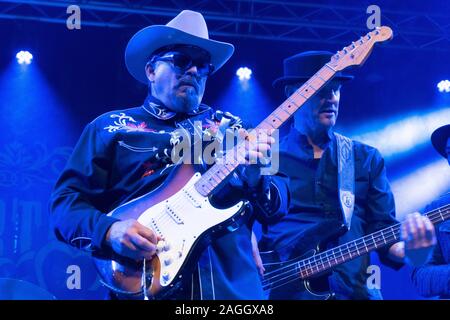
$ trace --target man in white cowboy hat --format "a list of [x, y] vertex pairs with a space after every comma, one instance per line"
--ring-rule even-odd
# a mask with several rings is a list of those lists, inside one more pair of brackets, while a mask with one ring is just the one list
[[[433, 256], [425, 265], [415, 269], [412, 274], [412, 278], [413, 282], [420, 294], [426, 297], [431, 297], [438, 296], [443, 299], [450, 299], [450, 221], [446, 221], [437, 227], [437, 244], [433, 252]], [[431, 136], [431, 140], [432, 144], [438, 153], [448, 160], [450, 166], [450, 123], [435, 130]], [[450, 214], [450, 189], [444, 195], [424, 208], [424, 212], [428, 212], [440, 208], [440, 214], [448, 218]]]
[[[339, 109], [341, 86], [353, 77], [340, 72], [314, 96], [306, 102], [294, 116], [294, 122], [289, 133], [280, 143], [279, 173], [289, 177], [290, 206], [287, 214], [275, 222], [263, 226], [263, 234], [259, 244], [262, 251], [278, 250], [290, 258], [295, 258], [294, 254], [315, 248], [318, 241], [326, 241], [333, 238], [325, 244], [332, 247], [349, 242], [392, 225], [396, 224], [394, 198], [387, 179], [383, 158], [377, 149], [359, 142], [351, 140], [335, 133], [333, 129], [336, 123]], [[402, 235], [406, 240], [378, 250], [381, 261], [394, 268], [400, 268], [406, 256], [415, 266], [424, 262], [435, 240], [433, 226], [427, 218], [417, 214], [409, 216], [402, 228]], [[367, 287], [369, 255], [363, 255], [334, 268], [330, 279], [325, 279], [336, 299], [378, 299], [382, 296], [376, 286]], [[325, 51], [306, 51], [284, 59], [284, 76], [274, 81], [274, 86], [283, 89], [288, 98], [292, 94], [330, 60], [333, 54]], [[297, 280], [271, 291], [271, 299], [313, 299], [322, 297], [311, 295]], [[340, 225], [345, 225], [347, 230], [343, 236], [336, 235]]]
[[[153, 231], [134, 220], [120, 221], [105, 214], [122, 204], [158, 188], [167, 178], [174, 166], [170, 151], [184, 139], [173, 132], [180, 127], [193, 135], [198, 129], [218, 140], [218, 132], [228, 129], [237, 130], [243, 126], [241, 119], [227, 113], [216, 111], [201, 103], [208, 76], [220, 69], [231, 56], [234, 49], [231, 44], [209, 39], [207, 26], [201, 13], [185, 10], [165, 25], [152, 25], [137, 32], [128, 43], [125, 54], [126, 66], [133, 77], [149, 87], [149, 95], [141, 107], [112, 111], [102, 115], [87, 125], [65, 169], [56, 183], [51, 202], [55, 231], [58, 238], [77, 247], [104, 254], [113, 253], [135, 259], [152, 258], [155, 253], [155, 247], [158, 239]], [[260, 281], [252, 255], [251, 232], [252, 217], [247, 224], [215, 241], [204, 251], [192, 276], [191, 287], [175, 298], [192, 299], [259, 299], [263, 297]], [[272, 218], [282, 212], [285, 204], [283, 186], [276, 186], [268, 177], [261, 177], [258, 165], [248, 166], [216, 195], [212, 199], [223, 205], [246, 196], [253, 205], [257, 219]], [[262, 156], [260, 151], [270, 149], [272, 138], [247, 149], [249, 155]], [[194, 122], [202, 122], [200, 128], [193, 126]]]

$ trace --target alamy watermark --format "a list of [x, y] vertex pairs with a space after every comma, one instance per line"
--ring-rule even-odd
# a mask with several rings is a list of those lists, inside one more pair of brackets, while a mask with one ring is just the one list
[[[202, 130], [202, 121], [195, 121], [193, 124], [194, 132], [193, 136], [187, 129], [179, 128], [171, 133], [171, 143], [173, 147], [170, 155], [172, 163], [197, 164], [204, 164], [209, 165], [218, 164], [237, 163], [249, 165], [258, 164], [261, 166], [261, 174], [266, 175], [272, 175], [277, 173], [279, 168], [279, 154], [274, 150], [278, 150], [279, 140], [279, 131], [275, 130], [253, 129], [248, 132], [244, 130], [226, 130], [222, 138], [216, 135], [212, 135]], [[271, 144], [270, 150], [257, 149], [259, 144], [268, 144], [268, 139], [273, 138], [275, 142]]]
[[66, 13], [71, 15], [67, 18], [66, 23], [66, 25], [69, 30], [77, 30], [81, 29], [81, 10], [79, 6], [77, 5], [71, 5], [67, 7]]
[[81, 289], [81, 268], [77, 265], [69, 265], [66, 270], [66, 273], [69, 274], [66, 281], [66, 287], [70, 290], [79, 289], [77, 290]]
[[376, 28], [381, 26], [381, 10], [379, 6], [375, 5], [371, 5], [367, 7], [366, 13], [371, 15], [367, 18], [366, 23], [366, 25], [369, 30], [372, 30]]
[[368, 289], [381, 289], [381, 270], [379, 266], [377, 265], [368, 265], [366, 273], [369, 274], [369, 275], [366, 281], [366, 285]]

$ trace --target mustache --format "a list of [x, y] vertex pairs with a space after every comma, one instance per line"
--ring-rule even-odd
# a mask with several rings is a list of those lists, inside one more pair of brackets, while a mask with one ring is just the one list
[[184, 85], [188, 85], [193, 86], [197, 93], [199, 92], [200, 86], [198, 82], [194, 77], [189, 76], [185, 77], [187, 76], [183, 77], [182, 77], [177, 81], [179, 82], [177, 86], [177, 88], [182, 86]]
[[335, 113], [337, 113], [338, 108], [336, 106], [332, 105], [328, 105], [323, 107], [319, 110], [319, 114], [320, 113], [327, 111], [331, 111]]

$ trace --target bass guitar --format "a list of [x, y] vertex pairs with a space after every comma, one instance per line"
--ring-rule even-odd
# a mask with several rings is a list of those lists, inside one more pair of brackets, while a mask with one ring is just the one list
[[[331, 220], [324, 222], [309, 230], [290, 245], [277, 250], [260, 253], [266, 271], [263, 281], [263, 288], [270, 299], [292, 299], [293, 295], [309, 300], [325, 300], [333, 298], [334, 293], [329, 290], [328, 283], [328, 277], [333, 268], [349, 261], [378, 249], [388, 246], [400, 241], [400, 223], [328, 250], [320, 250], [330, 241], [343, 234], [347, 229], [336, 220]], [[430, 211], [425, 214], [434, 225], [450, 219], [450, 205], [446, 205]], [[309, 247], [305, 243], [313, 243]]]

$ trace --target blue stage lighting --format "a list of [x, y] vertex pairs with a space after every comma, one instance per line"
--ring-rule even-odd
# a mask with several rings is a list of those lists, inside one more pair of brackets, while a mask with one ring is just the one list
[[399, 119], [394, 119], [372, 124], [370, 129], [366, 127], [359, 129], [360, 133], [350, 134], [353, 139], [360, 141], [378, 148], [385, 157], [397, 156], [402, 153], [409, 152], [418, 146], [429, 142], [430, 134], [438, 127], [447, 124], [450, 117], [450, 108], [446, 107], [426, 114], [416, 114], [403, 117]]
[[19, 64], [27, 64], [27, 65], [31, 63], [33, 58], [33, 55], [28, 51], [26, 51], [22, 50], [16, 54], [16, 58]]
[[250, 79], [252, 74], [252, 70], [246, 67], [241, 67], [237, 70], [236, 74], [239, 78], [239, 80], [244, 81], [244, 80], [248, 80]]
[[406, 214], [414, 212], [421, 208], [422, 208], [440, 195], [446, 192], [450, 186], [450, 172], [447, 162], [441, 158], [440, 160], [430, 163], [423, 167], [397, 179], [391, 183], [392, 190], [394, 194], [396, 206], [396, 216], [399, 220], [403, 220]]
[[439, 92], [443, 92], [448, 93], [450, 92], [450, 81], [448, 80], [441, 80], [437, 85]]

